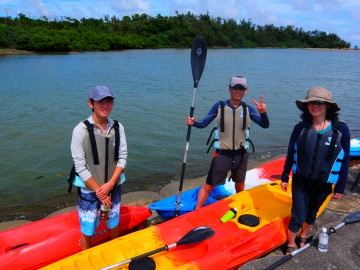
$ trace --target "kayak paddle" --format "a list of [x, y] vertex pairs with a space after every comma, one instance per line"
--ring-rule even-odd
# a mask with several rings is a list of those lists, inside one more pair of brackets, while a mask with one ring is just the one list
[[[318, 243], [319, 240], [320, 239], [316, 238], [306, 244], [302, 247], [285, 256], [276, 262], [264, 269], [265, 270], [270, 270], [275, 269], [279, 266], [286, 262], [301, 252], [309, 247]], [[337, 229], [339, 229], [344, 226], [351, 223], [359, 222], [360, 220], [360, 211], [356, 211], [346, 216], [342, 222], [333, 228], [328, 229], [328, 234], [335, 233]]]
[[180, 245], [189, 244], [194, 244], [205, 240], [212, 237], [215, 233], [216, 232], [212, 229], [208, 227], [204, 226], [193, 229], [193, 230], [190, 231], [179, 240], [179, 241], [169, 245], [165, 245], [165, 246], [138, 256], [132, 258], [100, 269], [101, 270], [107, 270], [126, 264], [130, 263], [136, 260], [138, 260], [163, 251], [167, 251], [170, 249]]
[[[194, 85], [194, 90], [193, 95], [192, 104], [190, 108], [190, 117], [193, 117], [194, 113], [195, 105], [196, 94], [197, 88], [205, 66], [206, 57], [207, 53], [207, 44], [205, 38], [201, 36], [196, 36], [192, 43], [191, 56], [191, 65], [193, 77]], [[175, 216], [179, 216], [179, 210], [184, 178], [188, 151], [189, 147], [191, 128], [190, 124], [188, 126], [186, 140], [186, 144], [184, 156], [181, 173], [179, 189], [176, 204]]]

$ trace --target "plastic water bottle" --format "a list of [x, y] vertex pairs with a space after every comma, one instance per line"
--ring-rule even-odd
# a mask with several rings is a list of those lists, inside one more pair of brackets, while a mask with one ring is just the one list
[[328, 236], [327, 230], [326, 228], [322, 228], [322, 230], [319, 236], [319, 242], [318, 247], [319, 251], [323, 252], [327, 252], [328, 250], [329, 234]]
[[100, 211], [100, 221], [106, 221], [108, 218], [108, 213], [109, 209], [108, 206], [103, 207], [105, 206], [101, 204]]

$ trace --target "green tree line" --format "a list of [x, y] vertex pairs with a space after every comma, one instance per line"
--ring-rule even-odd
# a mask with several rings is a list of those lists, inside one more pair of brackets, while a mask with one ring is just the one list
[[242, 20], [238, 22], [234, 19], [223, 19], [219, 17], [214, 18], [206, 14], [195, 15], [191, 13], [183, 14], [176, 12], [176, 16], [159, 16], [153, 17], [146, 14], [127, 16], [120, 19], [115, 16], [111, 17], [107, 15], [100, 19], [88, 18], [83, 18], [79, 20], [69, 17], [61, 17], [61, 20], [50, 20], [45, 16], [39, 19], [31, 19], [20, 13], [16, 18], [0, 17], [0, 48], [5, 48], [43, 52], [56, 52], [89, 51], [99, 50], [103, 51], [114, 50], [160, 48], [186, 48], [191, 47], [192, 40], [197, 34], [205, 37], [209, 47], [242, 48], [274, 47], [281, 48], [349, 48], [350, 44], [341, 39], [335, 34], [329, 34], [318, 30], [305, 32], [302, 28], [297, 28], [293, 26], [279, 27], [269, 24], [262, 26], [253, 24], [250, 20]]

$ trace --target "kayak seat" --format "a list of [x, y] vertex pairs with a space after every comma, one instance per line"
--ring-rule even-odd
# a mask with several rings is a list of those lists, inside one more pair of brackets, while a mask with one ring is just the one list
[[129, 263], [129, 270], [142, 270], [146, 269], [147, 270], [154, 270], [156, 269], [156, 265], [155, 260], [149, 257], [145, 257], [143, 258], [137, 259]]
[[260, 223], [259, 217], [249, 214], [243, 214], [245, 215], [240, 215], [238, 219], [238, 222], [242, 224], [247, 226], [254, 227], [258, 226]]

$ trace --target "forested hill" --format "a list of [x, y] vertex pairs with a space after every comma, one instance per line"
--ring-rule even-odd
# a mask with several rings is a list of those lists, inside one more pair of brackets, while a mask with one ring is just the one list
[[16, 18], [6, 17], [0, 17], [0, 48], [5, 48], [43, 52], [61, 52], [102, 50], [100, 51], [134, 49], [161, 48], [189, 48], [195, 35], [202, 35], [206, 38], [209, 47], [236, 48], [255, 48], [266, 47], [289, 48], [349, 48], [350, 44], [341, 39], [335, 34], [330, 34], [317, 30], [305, 32], [302, 28], [297, 28], [293, 26], [286, 26], [276, 27], [272, 24], [262, 26], [253, 24], [250, 20], [242, 20], [238, 22], [234, 19], [213, 18], [208, 15], [195, 15], [191, 13], [183, 14], [176, 12], [176, 16], [167, 17], [159, 15], [153, 17], [146, 14], [127, 16], [121, 18], [105, 16], [103, 19], [83, 18], [79, 20], [68, 17], [61, 17], [61, 20], [49, 20], [46, 16], [39, 19], [31, 19], [20, 13]]

